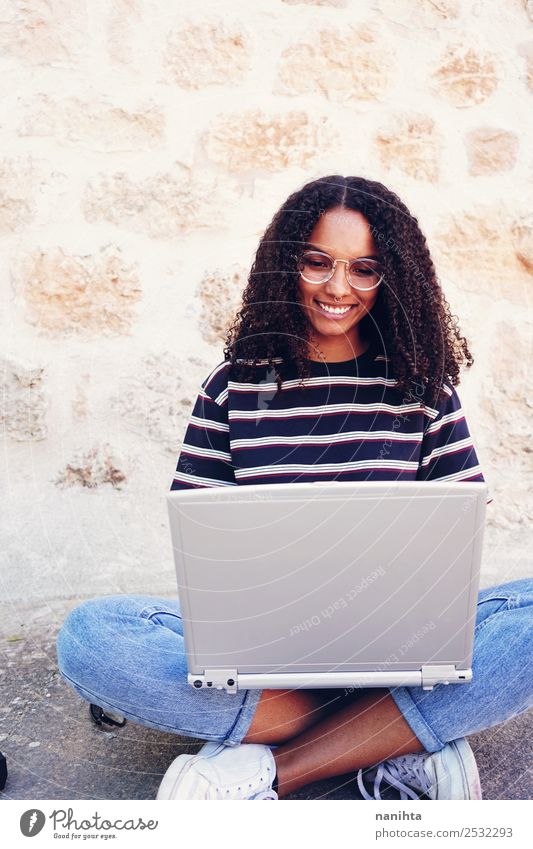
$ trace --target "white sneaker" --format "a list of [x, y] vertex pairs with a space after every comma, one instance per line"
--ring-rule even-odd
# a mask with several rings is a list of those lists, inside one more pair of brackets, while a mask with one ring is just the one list
[[[461, 799], [482, 799], [482, 791], [477, 767], [473, 751], [465, 738], [459, 738], [446, 744], [443, 749], [431, 754], [425, 753], [408, 754], [384, 761], [370, 769], [358, 770], [357, 783], [362, 796], [368, 800], [381, 799], [380, 790], [382, 780], [386, 786], [392, 786], [399, 790], [401, 799], [420, 799], [420, 791], [430, 799]], [[373, 782], [373, 796], [368, 793], [363, 782], [363, 772], [365, 780]]]
[[171, 799], [252, 800], [278, 800], [278, 794], [271, 788], [276, 774], [276, 765], [270, 748], [265, 745], [244, 743], [234, 747], [226, 746], [221, 743], [209, 742], [195, 755], [180, 755], [171, 764], [164, 776], [156, 797], [157, 800]]

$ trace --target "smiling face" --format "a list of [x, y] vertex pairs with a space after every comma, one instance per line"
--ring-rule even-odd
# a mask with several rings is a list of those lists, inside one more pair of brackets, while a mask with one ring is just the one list
[[[301, 304], [310, 326], [308, 358], [320, 359], [314, 346], [318, 346], [327, 361], [345, 361], [360, 355], [368, 346], [367, 340], [360, 338], [358, 326], [363, 316], [371, 310], [376, 301], [382, 284], [375, 289], [365, 292], [353, 288], [346, 279], [344, 263], [338, 263], [334, 275], [326, 283], [314, 284], [299, 278], [299, 295]], [[360, 257], [378, 259], [378, 252], [366, 218], [359, 212], [335, 206], [319, 218], [306, 243], [306, 248], [312, 247], [326, 252], [334, 259], [348, 260]], [[335, 315], [324, 310], [321, 304], [334, 307], [351, 307], [342, 315]]]

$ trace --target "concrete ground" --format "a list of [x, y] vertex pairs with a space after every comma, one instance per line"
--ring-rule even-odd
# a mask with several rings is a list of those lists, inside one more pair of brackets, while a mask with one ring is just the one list
[[[88, 706], [76, 696], [58, 675], [55, 654], [55, 636], [65, 613], [73, 606], [72, 602], [50, 603], [41, 609], [7, 611], [2, 620], [2, 667], [0, 677], [0, 749], [7, 755], [9, 778], [0, 799], [153, 799], [164, 772], [173, 758], [179, 754], [196, 751], [203, 742], [160, 732], [131, 723], [110, 733], [102, 731], [89, 718]], [[480, 771], [484, 799], [533, 799], [531, 711], [500, 725], [469, 737]], [[354, 775], [346, 775], [309, 785], [287, 798], [292, 799], [360, 799]], [[399, 798], [394, 792], [388, 798]]]

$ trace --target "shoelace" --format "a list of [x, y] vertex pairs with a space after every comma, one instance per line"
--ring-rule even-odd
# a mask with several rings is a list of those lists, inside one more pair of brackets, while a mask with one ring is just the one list
[[357, 777], [357, 783], [362, 796], [367, 800], [382, 799], [380, 792], [381, 784], [383, 780], [400, 791], [401, 799], [420, 799], [419, 794], [415, 793], [412, 787], [408, 786], [404, 781], [410, 781], [424, 793], [429, 796], [432, 789], [432, 785], [424, 769], [424, 759], [416, 755], [404, 755], [392, 760], [384, 761], [366, 775], [370, 780], [374, 777], [373, 796], [369, 795], [363, 784], [362, 769], [358, 770]]

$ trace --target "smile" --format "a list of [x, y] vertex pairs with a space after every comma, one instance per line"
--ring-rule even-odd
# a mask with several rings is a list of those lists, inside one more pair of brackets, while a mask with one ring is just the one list
[[338, 316], [342, 316], [347, 314], [351, 310], [358, 305], [354, 304], [342, 307], [334, 307], [323, 303], [315, 299], [315, 301], [320, 307], [323, 311], [329, 314]]

